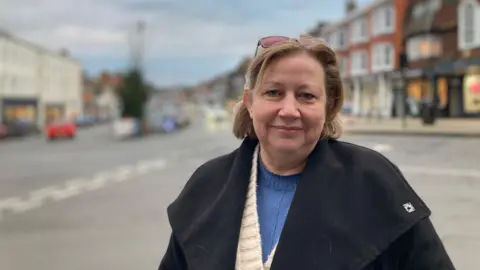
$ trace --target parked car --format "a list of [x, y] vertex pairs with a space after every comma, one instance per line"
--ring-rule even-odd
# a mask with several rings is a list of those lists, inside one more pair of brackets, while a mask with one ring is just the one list
[[36, 125], [35, 123], [29, 121], [21, 120], [11, 120], [1, 124], [0, 125], [0, 138], [6, 138], [23, 137], [33, 135], [38, 135], [40, 134], [40, 130]]
[[113, 123], [113, 133], [115, 138], [120, 139], [132, 138], [137, 136], [140, 135], [140, 123], [137, 119], [130, 117], [123, 117], [125, 118], [120, 118], [115, 120]]
[[58, 121], [53, 121], [47, 124], [46, 129], [46, 135], [48, 139], [52, 140], [60, 138], [67, 138], [71, 139], [75, 138], [75, 137], [77, 133], [76, 131], [77, 129], [76, 125], [74, 121], [66, 120], [56, 120]]
[[155, 108], [150, 109], [147, 114], [147, 126], [148, 132], [153, 133], [169, 133], [187, 126], [190, 124], [190, 117], [187, 112], [185, 108], [182, 104], [163, 104]]
[[175, 111], [175, 121], [178, 128], [183, 128], [189, 125], [190, 125], [191, 121], [190, 116], [189, 116], [186, 108], [185, 105], [180, 104], [176, 104], [174, 109]]
[[77, 127], [86, 127], [91, 126], [95, 124], [96, 124], [97, 120], [92, 116], [80, 116], [75, 119], [75, 124], [76, 122]]
[[1, 124], [0, 122], [0, 139], [6, 138], [8, 134], [7, 126], [5, 124]]

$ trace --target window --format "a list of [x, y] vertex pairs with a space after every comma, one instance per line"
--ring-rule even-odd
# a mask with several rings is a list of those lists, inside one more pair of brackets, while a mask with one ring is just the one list
[[360, 75], [364, 74], [368, 72], [368, 52], [366, 51], [357, 51], [352, 53], [351, 58], [351, 75]]
[[414, 19], [418, 19], [423, 17], [426, 16], [432, 16], [435, 12], [439, 10], [442, 4], [442, 0], [428, 0], [424, 1], [421, 1], [416, 3], [413, 8], [412, 15]]
[[367, 53], [361, 53], [360, 56], [361, 60], [360, 58], [360, 66], [362, 70], [366, 69], [367, 67]]
[[346, 37], [345, 37], [346, 35], [345, 30], [342, 29], [339, 33], [339, 48], [344, 49], [347, 47], [346, 41]]
[[374, 11], [373, 16], [371, 21], [372, 27], [372, 35], [391, 34], [394, 32], [395, 26], [395, 9], [393, 5], [383, 6], [379, 7]]
[[390, 58], [392, 58], [393, 46], [386, 45], [383, 50], [384, 56], [383, 54], [384, 63], [385, 65], [390, 66], [392, 64], [392, 60], [394, 60]]
[[475, 25], [474, 11], [475, 13], [474, 7], [472, 3], [470, 3], [466, 5], [465, 6], [464, 20], [465, 26], [464, 25], [465, 35], [465, 42], [468, 43], [472, 43], [474, 40], [475, 36], [474, 31]]
[[385, 8], [385, 26], [388, 28], [393, 28], [394, 23], [393, 22], [393, 15], [394, 17], [393, 7], [390, 6]]
[[367, 29], [366, 20], [364, 19], [360, 21], [360, 36], [362, 39], [367, 37]]
[[430, 35], [426, 35], [422, 36], [411, 38], [407, 41], [407, 53], [408, 59], [413, 61], [421, 59], [426, 59], [434, 57], [438, 57], [442, 52], [442, 45], [441, 40], [438, 36]]
[[395, 56], [394, 45], [390, 43], [377, 43], [379, 44], [375, 44], [372, 48], [372, 71], [375, 72], [394, 70], [394, 58]]
[[339, 28], [337, 29], [324, 35], [325, 39], [326, 42], [335, 50], [342, 50], [346, 49], [348, 45], [347, 40], [347, 33], [345, 28]]
[[477, 1], [471, 0], [463, 0], [458, 7], [458, 43], [460, 50], [468, 50], [480, 47], [480, 5]]
[[355, 44], [355, 43], [359, 43], [364, 42], [368, 40], [368, 30], [367, 19], [365, 18], [361, 18], [354, 22], [353, 23], [351, 27], [351, 42]]

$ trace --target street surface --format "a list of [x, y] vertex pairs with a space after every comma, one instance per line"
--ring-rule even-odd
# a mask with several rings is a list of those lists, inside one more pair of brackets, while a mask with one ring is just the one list
[[[39, 138], [0, 143], [0, 270], [57, 270], [112, 269], [121, 270], [144, 269], [156, 269], [165, 249], [170, 231], [165, 211], [167, 206], [177, 195], [195, 169], [206, 160], [234, 149], [239, 143], [229, 132], [228, 126], [207, 125], [199, 122], [188, 129], [175, 134], [154, 136], [139, 140], [117, 141], [112, 138], [109, 125], [82, 130], [76, 140], [70, 141], [47, 142]], [[478, 270], [480, 265], [480, 139], [430, 138], [406, 138], [391, 136], [350, 136], [342, 139], [369, 147], [383, 153], [400, 167], [411, 184], [433, 211], [432, 218], [458, 270]]]

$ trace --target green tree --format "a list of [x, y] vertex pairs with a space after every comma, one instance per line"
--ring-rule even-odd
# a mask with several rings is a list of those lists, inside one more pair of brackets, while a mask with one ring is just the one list
[[120, 85], [118, 90], [118, 94], [120, 98], [122, 106], [122, 110], [121, 117], [132, 117], [142, 121], [144, 116], [144, 107], [148, 99], [149, 93], [149, 86], [146, 84], [141, 70], [136, 68], [133, 68], [125, 74], [123, 81]]

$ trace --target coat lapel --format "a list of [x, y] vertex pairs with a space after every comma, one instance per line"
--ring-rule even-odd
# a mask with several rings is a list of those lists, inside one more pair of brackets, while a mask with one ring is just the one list
[[198, 186], [186, 187], [177, 200], [169, 208], [169, 216], [173, 231], [177, 234], [189, 265], [189, 269], [206, 269], [231, 270], [235, 268], [236, 255], [241, 223], [249, 181], [253, 152], [258, 141], [246, 139], [235, 153], [231, 154], [233, 161], [225, 166], [206, 173], [211, 179], [195, 179], [194, 175], [189, 181], [201, 183], [202, 187]]
[[[382, 169], [382, 164], [375, 166], [370, 165], [369, 168], [379, 167], [377, 172], [363, 170], [361, 166], [377, 160], [363, 160], [363, 164], [357, 161], [355, 157], [348, 156], [354, 152], [346, 151], [335, 141], [320, 141], [310, 156], [303, 174], [300, 180], [281, 235], [272, 265], [271, 270], [306, 269], [353, 270], [361, 269], [371, 262], [399, 236], [414, 224], [428, 215], [428, 210], [413, 192], [405, 196], [405, 186], [397, 187], [401, 194], [397, 199], [391, 189], [393, 184], [383, 182], [403, 182], [398, 179], [387, 179], [391, 177], [400, 178], [389, 170], [383, 174], [390, 164], [382, 157], [386, 169]], [[419, 207], [415, 213], [407, 213], [401, 203], [403, 198], [407, 198]], [[368, 155], [358, 157], [364, 159], [372, 155], [370, 151]]]

